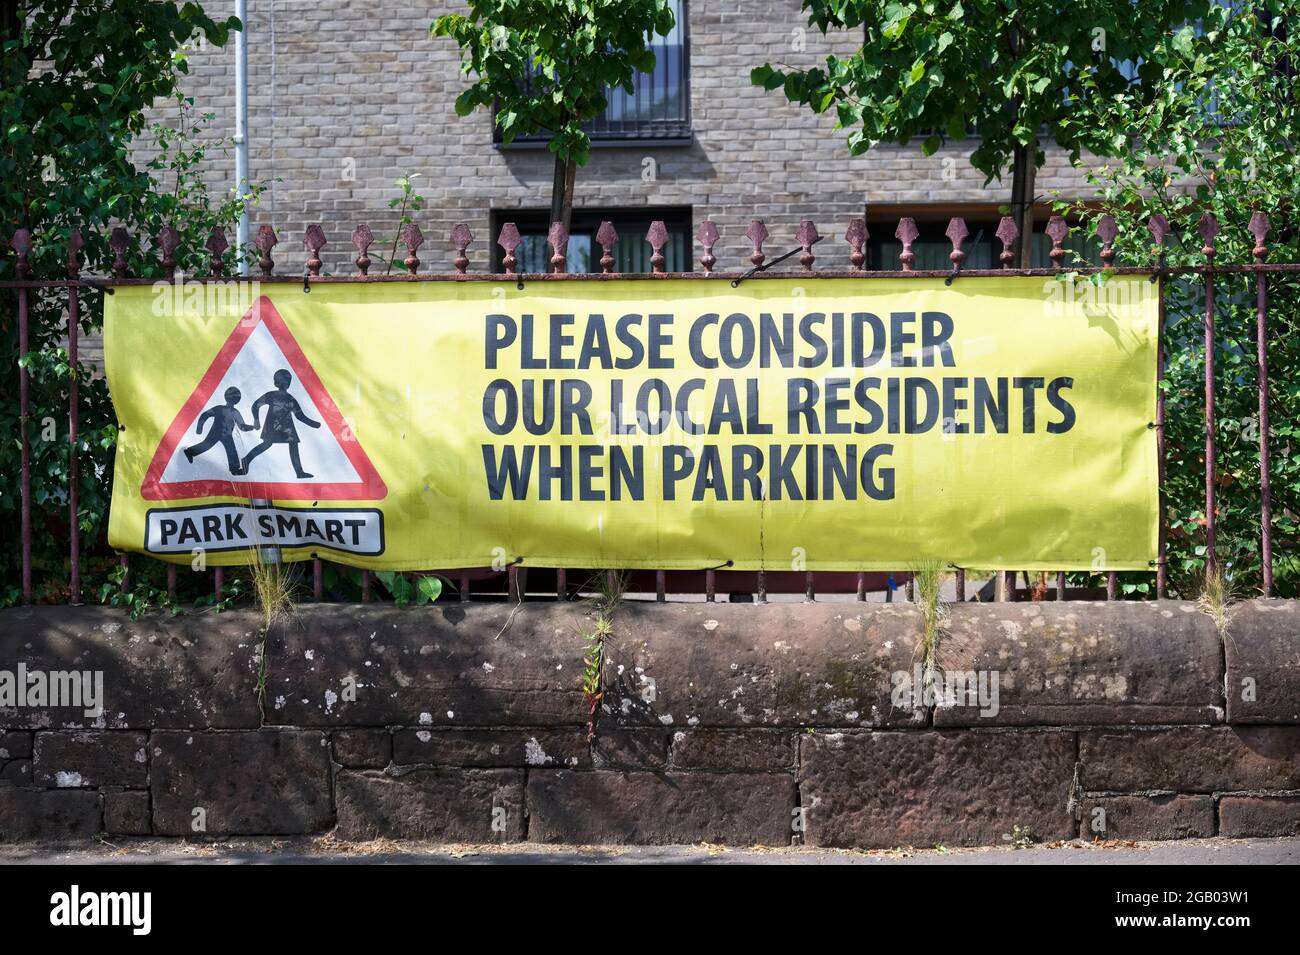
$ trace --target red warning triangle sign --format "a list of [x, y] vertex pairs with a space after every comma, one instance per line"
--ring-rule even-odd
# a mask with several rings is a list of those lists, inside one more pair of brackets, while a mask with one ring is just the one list
[[152, 459], [140, 491], [146, 500], [170, 500], [212, 496], [235, 496], [253, 499], [304, 500], [377, 500], [386, 497], [387, 488], [270, 299], [262, 295], [232, 331], [192, 394], [172, 421]]

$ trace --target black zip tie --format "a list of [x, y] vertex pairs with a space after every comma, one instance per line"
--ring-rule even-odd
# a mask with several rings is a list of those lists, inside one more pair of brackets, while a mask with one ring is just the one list
[[[955, 263], [951, 273], [945, 279], [945, 286], [951, 286], [961, 270], [961, 263]], [[972, 247], [977, 246], [982, 237], [984, 230], [981, 228], [977, 233], [972, 243]]]
[[[799, 246], [763, 264], [753, 267], [731, 282], [731, 288], [737, 288], [742, 281], [756, 274], [764, 272], [803, 250], [804, 246]], [[811, 244], [815, 244], [825, 237], [820, 237]]]
[[303, 280], [303, 294], [310, 294], [309, 271], [306, 267], [304, 267]]
[[1162, 251], [1158, 258], [1156, 269], [1149, 278], [1149, 282], [1153, 284], [1157, 283], [1161, 277], [1166, 267], [1166, 254]]
[[725, 568], [733, 566], [734, 560], [729, 559], [721, 564], [711, 567], [703, 568], [707, 571], [711, 571]]
[[524, 282], [524, 276], [521, 272], [517, 277], [517, 282], [516, 287], [518, 291], [523, 291], [525, 287]]

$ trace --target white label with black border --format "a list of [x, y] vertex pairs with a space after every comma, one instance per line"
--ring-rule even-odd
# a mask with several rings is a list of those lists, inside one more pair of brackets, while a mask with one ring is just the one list
[[251, 507], [241, 504], [212, 504], [174, 508], [151, 508], [147, 514], [144, 547], [147, 552], [159, 554], [187, 554], [197, 549], [213, 552], [236, 550], [252, 547], [312, 547], [368, 556], [380, 555], [384, 549], [383, 515], [380, 510], [372, 508], [309, 508]]

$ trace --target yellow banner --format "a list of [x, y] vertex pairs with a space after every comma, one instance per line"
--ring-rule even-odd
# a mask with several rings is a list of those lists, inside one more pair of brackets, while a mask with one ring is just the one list
[[318, 557], [371, 569], [445, 569], [511, 563], [548, 567], [891, 570], [932, 561], [983, 569], [1148, 570], [1157, 554], [1156, 358], [1158, 289], [1142, 278], [1112, 277], [1100, 284], [1045, 278], [817, 279], [746, 280], [575, 280], [510, 282], [346, 283], [313, 285], [198, 284], [119, 287], [106, 303], [106, 373], [120, 424], [109, 534], [112, 546], [180, 562], [245, 563], [250, 546], [276, 546], [287, 561]]

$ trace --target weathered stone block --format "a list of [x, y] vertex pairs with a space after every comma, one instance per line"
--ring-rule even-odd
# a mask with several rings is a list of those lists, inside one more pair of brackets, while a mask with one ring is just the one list
[[937, 705], [933, 725], [950, 726], [1200, 723], [1222, 722], [1222, 665], [1219, 638], [1212, 620], [1191, 602], [1155, 601], [1076, 604], [1048, 602], [990, 604], [964, 603], [951, 607], [948, 623], [938, 641], [937, 666], [950, 677], [973, 673], [990, 691], [997, 675], [996, 705], [988, 706], [964, 692], [969, 684], [960, 681], [956, 705]]
[[530, 819], [529, 840], [538, 842], [592, 844], [667, 844], [704, 842], [736, 845], [789, 845], [796, 803], [793, 777], [774, 774], [662, 773], [605, 771], [581, 772], [540, 770], [529, 772], [527, 795]]
[[336, 779], [339, 837], [351, 840], [386, 838], [424, 839], [451, 842], [506, 842], [522, 840], [524, 829], [523, 770], [446, 770], [420, 769], [397, 775], [373, 771], [341, 771]]
[[38, 732], [35, 736], [33, 771], [35, 783], [42, 786], [62, 788], [94, 788], [102, 786], [117, 786], [131, 788], [145, 788], [148, 782], [147, 734], [128, 731], [68, 731], [64, 732]]
[[19, 760], [11, 760], [0, 763], [0, 783], [22, 786], [32, 785], [32, 759], [21, 759]]
[[1075, 764], [1073, 733], [1049, 731], [940, 731], [815, 734], [800, 737], [800, 790], [808, 843], [815, 846], [860, 847], [929, 846], [938, 843], [967, 845], [996, 844], [1017, 826], [1042, 839], [1071, 838], [1076, 826], [1067, 805]]
[[501, 768], [536, 766], [590, 766], [585, 728], [574, 727], [557, 729], [452, 730], [438, 728], [397, 730], [394, 735], [394, 762], [399, 765], [428, 765], [444, 767]]
[[815, 725], [819, 727], [909, 725], [925, 722], [924, 710], [896, 709], [891, 705], [891, 674], [909, 668], [923, 628], [918, 610], [902, 604], [771, 603], [767, 604], [657, 604], [628, 602], [619, 608], [616, 630], [607, 644], [606, 691], [601, 721], [677, 728]]
[[348, 767], [382, 768], [388, 765], [392, 757], [393, 745], [392, 735], [385, 729], [336, 730], [332, 735], [335, 757], [339, 764]]
[[1188, 838], [1206, 838], [1214, 835], [1214, 802], [1212, 796], [1174, 795], [1144, 796], [1123, 795], [1119, 796], [1089, 796], [1081, 799], [1081, 834], [1086, 838], [1142, 840], [1166, 840]]
[[[295, 726], [427, 726], [586, 725], [586, 710], [578, 684], [582, 653], [579, 631], [585, 620], [582, 609], [572, 604], [447, 604], [401, 611], [369, 605], [300, 608], [294, 619], [273, 631], [267, 643], [273, 681], [267, 720], [274, 723]], [[345, 690], [355, 683], [355, 701]]]
[[90, 717], [77, 707], [0, 709], [0, 726], [11, 728], [129, 728], [254, 727], [260, 724], [254, 693], [257, 616], [250, 613], [192, 616], [147, 615], [135, 621], [121, 610], [103, 606], [19, 608], [0, 611], [0, 658], [11, 668], [22, 662], [29, 671], [97, 671], [103, 674], [103, 715]]
[[1300, 796], [1223, 796], [1219, 802], [1219, 835], [1227, 837], [1289, 837], [1300, 836]]
[[1118, 791], [1165, 790], [1193, 793], [1204, 793], [1249, 790], [1300, 790], [1300, 727], [1180, 727], [1155, 730], [1099, 730], [1080, 733], [1080, 755], [1083, 789], [1091, 791]]
[[[330, 765], [328, 741], [323, 733], [310, 731], [266, 730], [216, 733], [158, 732], [151, 735], [150, 783], [153, 801], [153, 831], [159, 835], [278, 834], [308, 833], [324, 830], [334, 823], [330, 799]], [[206, 827], [199, 831], [193, 827], [196, 819], [203, 818]]]
[[26, 759], [32, 757], [33, 734], [29, 732], [16, 731], [0, 732], [0, 763], [13, 759]]
[[697, 769], [736, 772], [750, 771], [763, 772], [791, 772], [795, 767], [796, 737], [791, 731], [757, 729], [751, 730], [691, 729], [677, 731], [672, 738], [671, 763], [674, 769]]
[[666, 767], [668, 760], [668, 732], [652, 728], [630, 728], [612, 725], [598, 727], [596, 737], [591, 744], [592, 763], [599, 769], [631, 769], [660, 770]]
[[102, 815], [99, 793], [83, 790], [27, 790], [15, 788], [0, 788], [0, 842], [40, 839], [47, 840], [65, 840], [86, 838], [100, 831]]
[[151, 818], [149, 793], [145, 791], [122, 791], [120, 792], [105, 792], [104, 797], [104, 831], [111, 834], [130, 835], [148, 835], [151, 831]]
[[1228, 721], [1234, 723], [1300, 724], [1300, 653], [1295, 652], [1300, 643], [1300, 602], [1284, 600], [1252, 600], [1233, 606], [1229, 614], [1224, 649], [1227, 666], [1226, 692]]

